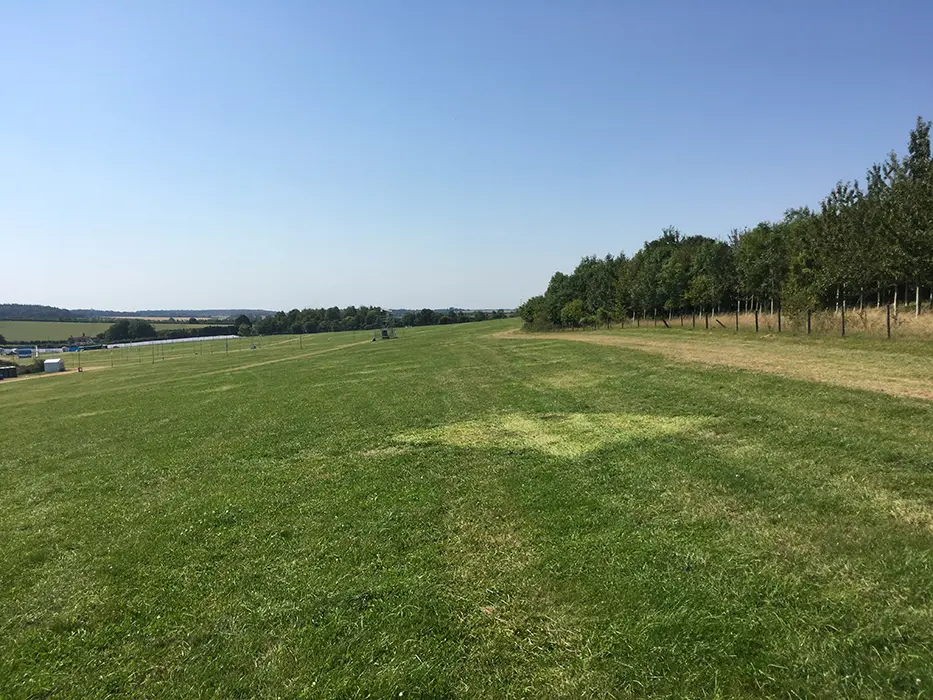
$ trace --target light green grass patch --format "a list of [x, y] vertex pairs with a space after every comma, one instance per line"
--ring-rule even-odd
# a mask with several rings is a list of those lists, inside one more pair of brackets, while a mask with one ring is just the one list
[[477, 420], [466, 421], [397, 436], [396, 441], [417, 445], [445, 444], [460, 447], [490, 448], [510, 450], [531, 449], [556, 457], [575, 458], [613, 444], [642, 439], [682, 434], [699, 426], [703, 419], [696, 417], [672, 417], [626, 413], [556, 413], [538, 414], [511, 413], [503, 415], [496, 415]]

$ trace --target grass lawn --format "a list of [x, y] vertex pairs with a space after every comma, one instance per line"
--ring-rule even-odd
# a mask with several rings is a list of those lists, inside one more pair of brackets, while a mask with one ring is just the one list
[[152, 350], [84, 353], [86, 372], [0, 381], [0, 409], [9, 420], [0, 459], [0, 697], [461, 697], [926, 697], [933, 693], [933, 402], [844, 381], [850, 373], [807, 375], [790, 361], [798, 352], [831, 365], [842, 348], [868, 373], [929, 372], [933, 350], [913, 343], [733, 339], [737, 363], [704, 361], [701, 348], [726, 347], [726, 334], [648, 329], [593, 333], [612, 342], [577, 342], [584, 332], [538, 337], [512, 333], [516, 321], [402, 330], [398, 341], [370, 342], [371, 333], [344, 333], [248, 340], [169, 346], [164, 360]]
[[[92, 337], [107, 330], [114, 322], [67, 322], [45, 321], [5, 321], [0, 321], [0, 335], [6, 338], [8, 344], [14, 344], [21, 341], [63, 341], [73, 336], [87, 335]], [[166, 323], [153, 324], [156, 330], [166, 330], [178, 328], [200, 328], [208, 324]]]

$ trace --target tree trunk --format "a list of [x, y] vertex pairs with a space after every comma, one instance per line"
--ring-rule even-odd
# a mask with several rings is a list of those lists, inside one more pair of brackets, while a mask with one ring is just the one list
[[774, 301], [773, 296], [770, 301], [770, 315], [774, 316]]
[[894, 289], [894, 295], [893, 304], [895, 322], [897, 320], [898, 312], [898, 286], [899, 285], [895, 284]]
[[876, 308], [880, 308], [881, 298], [880, 285], [877, 290]]
[[860, 314], [863, 310], [864, 300], [864, 288], [860, 288], [859, 306], [859, 310]]
[[920, 315], [920, 286], [919, 281], [916, 286], [915, 293], [915, 315], [918, 316]]

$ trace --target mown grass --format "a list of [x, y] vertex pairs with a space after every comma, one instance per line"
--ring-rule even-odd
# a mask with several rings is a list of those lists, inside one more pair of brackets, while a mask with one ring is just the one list
[[[104, 332], [111, 326], [113, 322], [66, 322], [44, 321], [16, 321], [2, 320], [0, 324], [0, 336], [6, 338], [8, 344], [14, 344], [18, 342], [39, 341], [63, 341], [69, 338], [84, 335], [92, 337]], [[208, 324], [166, 323], [159, 323], [155, 325], [156, 330], [165, 330], [181, 328], [201, 328]]]
[[[650, 352], [549, 338], [494, 336], [514, 321], [404, 331], [398, 341], [372, 343], [364, 332], [263, 340], [258, 348], [212, 344], [160, 358], [86, 354], [87, 372], [0, 382], [0, 409], [11, 418], [0, 459], [0, 696], [421, 697], [922, 697], [930, 694], [933, 677], [933, 415], [930, 403], [745, 371], [672, 363]], [[911, 345], [905, 362], [930, 361]]]

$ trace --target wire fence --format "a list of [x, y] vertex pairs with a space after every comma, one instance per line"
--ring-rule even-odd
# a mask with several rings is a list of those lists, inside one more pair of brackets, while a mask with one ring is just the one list
[[667, 313], [663, 315], [626, 318], [622, 327], [676, 327], [707, 330], [766, 334], [787, 333], [796, 335], [880, 338], [895, 338], [933, 340], [933, 312], [926, 310], [918, 315], [914, 306], [881, 305], [823, 310], [801, 310], [789, 312], [780, 308], [741, 312], [737, 310], [680, 314]]

